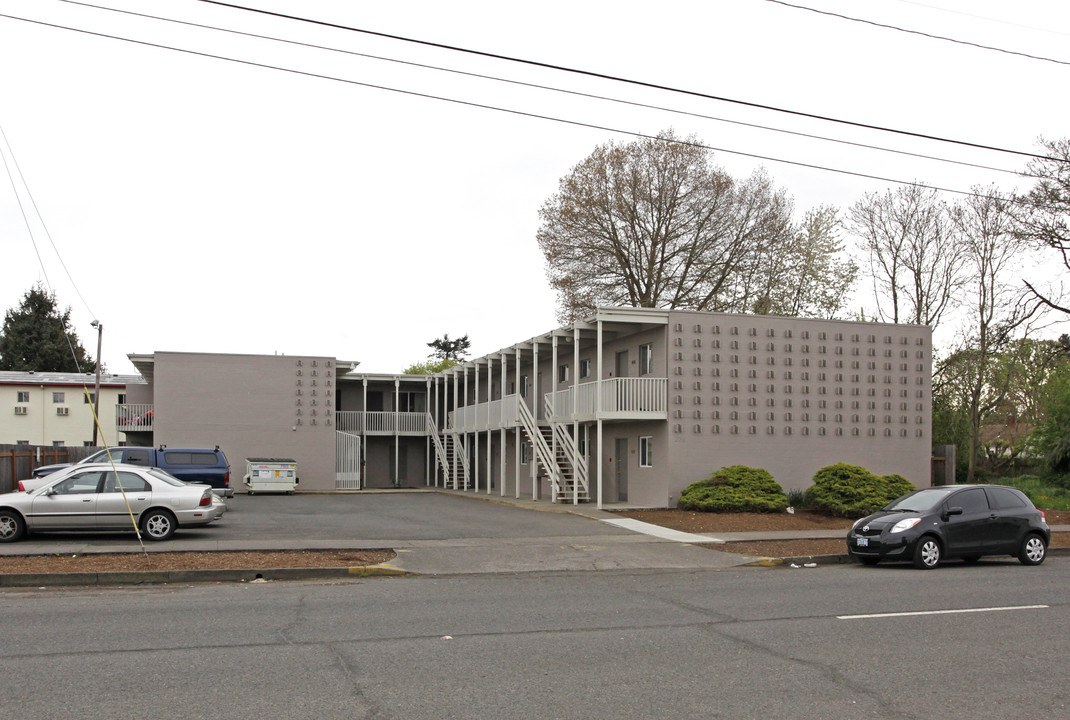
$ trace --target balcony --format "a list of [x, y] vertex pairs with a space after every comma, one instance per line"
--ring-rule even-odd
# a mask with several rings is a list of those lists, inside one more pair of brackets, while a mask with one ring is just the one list
[[121, 404], [116, 406], [116, 430], [122, 432], [153, 432], [154, 404]]
[[[585, 383], [546, 395], [547, 411], [552, 422], [586, 422], [600, 420], [667, 420], [667, 378], [612, 378], [600, 381]], [[601, 402], [599, 410], [599, 395]]]
[[[590, 382], [545, 395], [545, 411], [540, 411], [540, 419], [548, 419], [553, 422], [586, 422], [600, 420], [667, 420], [667, 394], [668, 380], [664, 378], [612, 378], [598, 382]], [[492, 402], [463, 407], [449, 413], [447, 428], [457, 432], [480, 432], [512, 427], [518, 424], [517, 405], [519, 398], [516, 394]], [[601, 411], [597, 408], [601, 392]], [[574, 392], [577, 397], [573, 406]]]
[[336, 431], [357, 435], [398, 435], [423, 436], [427, 434], [427, 414], [414, 412], [338, 411], [336, 415]]

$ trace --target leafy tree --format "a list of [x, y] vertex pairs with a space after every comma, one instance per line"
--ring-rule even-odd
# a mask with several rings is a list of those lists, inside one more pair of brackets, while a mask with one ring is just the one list
[[[782, 312], [798, 292], [798, 270], [788, 256], [806, 250], [807, 242], [795, 243], [801, 231], [792, 224], [792, 200], [761, 171], [740, 182], [712, 164], [712, 154], [693, 136], [680, 140], [672, 131], [664, 131], [655, 139], [642, 139], [625, 144], [610, 142], [598, 147], [559, 182], [558, 191], [541, 207], [537, 241], [547, 263], [547, 277], [558, 294], [558, 318], [565, 323], [584, 316], [601, 304], [745, 312], [757, 306], [768, 312]], [[811, 268], [808, 280], [818, 275]]]
[[[1041, 140], [1041, 144], [1047, 152], [1047, 158], [1032, 160], [1028, 167], [1029, 174], [1037, 178], [1036, 184], [1029, 193], [1016, 199], [1021, 203], [1015, 213], [1016, 231], [1019, 237], [1041, 246], [1049, 247], [1057, 252], [1066, 271], [1070, 274], [1070, 138], [1052, 141]], [[1027, 287], [1041, 302], [1058, 311], [1070, 315], [1070, 306], [1050, 293], [1038, 290], [1033, 284], [1026, 282]]]
[[429, 360], [411, 365], [403, 370], [403, 374], [418, 375], [432, 375], [457, 365], [458, 361], [448, 358], [444, 358], [436, 360]]
[[470, 341], [467, 334], [452, 341], [447, 333], [443, 337], [426, 344], [434, 350], [428, 357], [443, 360], [453, 360], [455, 365], [461, 360], [466, 359], [469, 353], [470, 345]]
[[967, 274], [971, 300], [963, 305], [973, 330], [964, 339], [958, 355], [958, 387], [969, 422], [967, 483], [973, 481], [981, 451], [980, 434], [985, 417], [1002, 404], [1008, 392], [1011, 378], [1018, 368], [1011, 368], [1002, 382], [992, 384], [991, 379], [998, 356], [1007, 350], [1016, 333], [1028, 335], [1028, 322], [1036, 315], [1038, 305], [1027, 301], [1024, 293], [1016, 287], [1011, 278], [1026, 248], [1026, 243], [1014, 233], [1007, 199], [994, 188], [974, 188], [976, 195], [970, 196], [954, 208], [953, 218], [962, 238], [962, 263]]
[[905, 186], [882, 194], [870, 193], [850, 208], [848, 226], [868, 256], [878, 317], [882, 321], [936, 326], [945, 312], [951, 308], [957, 291], [963, 282], [961, 259], [963, 251], [949, 209], [934, 189], [915, 186]]
[[90, 360], [84, 348], [70, 326], [70, 307], [60, 313], [54, 294], [48, 293], [41, 284], [37, 284], [25, 294], [20, 305], [6, 313], [0, 338], [0, 371], [75, 372], [91, 373], [96, 371], [96, 363]]
[[1045, 465], [1049, 471], [1057, 473], [1070, 473], [1070, 372], [1064, 372], [1057, 375], [1045, 386], [1043, 403], [1045, 418], [1033, 433], [1031, 437], [1037, 451], [1043, 455]]

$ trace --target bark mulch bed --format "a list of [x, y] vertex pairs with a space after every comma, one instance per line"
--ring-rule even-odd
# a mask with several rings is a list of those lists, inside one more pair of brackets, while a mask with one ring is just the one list
[[0, 556], [0, 574], [39, 573], [159, 571], [194, 570], [332, 567], [351, 567], [375, 565], [393, 559], [396, 555], [393, 550], [328, 550], [324, 551], [202, 552], [150, 552], [148, 558], [139, 553], [100, 553], [73, 555]]

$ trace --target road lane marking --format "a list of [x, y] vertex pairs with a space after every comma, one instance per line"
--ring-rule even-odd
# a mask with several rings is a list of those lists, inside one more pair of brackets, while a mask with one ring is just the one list
[[1015, 606], [943, 610], [869, 614], [849, 615], [836, 616], [837, 619], [846, 620], [902, 617], [936, 615], [994, 612], [1041, 609], [1048, 609], [1049, 605], [1028, 605], [1024, 606]]

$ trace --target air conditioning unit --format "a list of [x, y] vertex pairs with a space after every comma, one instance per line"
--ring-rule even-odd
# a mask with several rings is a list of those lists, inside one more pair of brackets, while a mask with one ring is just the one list
[[28, 407], [24, 406], [15, 406], [14, 411], [14, 415], [28, 415]]
[[57, 407], [56, 410], [56, 414], [60, 416], [65, 416], [69, 415], [69, 407]]

